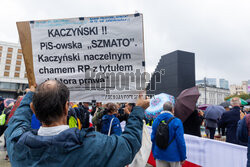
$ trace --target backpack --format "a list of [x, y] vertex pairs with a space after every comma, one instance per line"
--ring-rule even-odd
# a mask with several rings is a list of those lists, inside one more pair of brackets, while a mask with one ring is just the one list
[[159, 148], [164, 150], [167, 149], [168, 146], [172, 143], [175, 138], [174, 136], [173, 138], [169, 143], [169, 124], [174, 118], [175, 120], [175, 117], [171, 117], [171, 119], [170, 117], [166, 123], [165, 120], [161, 121], [157, 128], [156, 135], [155, 140], [156, 138], [156, 144]]
[[86, 108], [80, 107], [74, 109], [76, 109], [77, 116], [79, 119], [81, 124], [81, 128], [88, 128], [89, 126], [89, 117], [90, 113], [89, 112]]

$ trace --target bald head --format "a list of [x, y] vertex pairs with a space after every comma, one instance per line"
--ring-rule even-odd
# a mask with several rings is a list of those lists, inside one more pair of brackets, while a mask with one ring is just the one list
[[241, 101], [240, 98], [236, 97], [235, 97], [230, 100], [230, 104], [234, 107], [235, 106], [240, 106], [241, 105]]
[[50, 80], [44, 82], [38, 86], [35, 92], [32, 100], [35, 112], [36, 117], [43, 123], [46, 125], [49, 125], [65, 116], [65, 110], [66, 104], [69, 99], [69, 91], [67, 87], [62, 83], [56, 80]]
[[42, 89], [53, 89], [57, 88], [57, 86], [61, 84], [59, 81], [53, 80], [49, 80], [44, 82], [40, 85], [38, 86]]

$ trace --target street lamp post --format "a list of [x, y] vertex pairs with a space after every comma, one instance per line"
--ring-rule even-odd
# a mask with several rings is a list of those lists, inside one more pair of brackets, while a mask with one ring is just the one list
[[204, 83], [205, 95], [205, 104], [207, 104], [206, 99], [206, 76], [204, 79]]

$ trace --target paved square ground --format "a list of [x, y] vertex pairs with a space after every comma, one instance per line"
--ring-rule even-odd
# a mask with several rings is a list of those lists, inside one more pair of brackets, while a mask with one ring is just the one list
[[10, 162], [9, 162], [6, 160], [4, 160], [6, 155], [6, 151], [4, 149], [4, 136], [3, 134], [0, 138], [0, 166], [3, 167], [11, 167]]

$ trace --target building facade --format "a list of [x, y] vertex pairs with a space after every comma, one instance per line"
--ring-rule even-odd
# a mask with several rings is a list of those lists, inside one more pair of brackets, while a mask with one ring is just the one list
[[219, 86], [220, 88], [229, 89], [229, 82], [227, 80], [223, 79], [219, 79]]
[[200, 96], [197, 103], [198, 103], [198, 105], [204, 104], [217, 105], [218, 105], [225, 101], [224, 98], [229, 96], [230, 94], [230, 90], [228, 89], [218, 88], [214, 86], [210, 86], [198, 85], [199, 90], [200, 94]]
[[208, 82], [205, 84], [212, 86], [217, 86], [217, 79], [215, 78], [206, 78], [206, 82]]
[[240, 85], [235, 85], [237, 84], [230, 85], [230, 91], [231, 95], [238, 94], [236, 95], [244, 94], [242, 93], [248, 94], [249, 93], [248, 90], [248, 81], [242, 81], [242, 84]]
[[26, 71], [23, 57], [21, 48], [19, 44], [13, 43], [4, 42], [0, 41], [0, 96], [4, 97], [5, 98], [15, 98], [19, 95], [22, 95], [24, 90], [28, 87], [28, 83]]
[[204, 85], [205, 84], [204, 80], [196, 80], [196, 85]]
[[196, 80], [196, 85], [205, 85], [205, 79], [206, 81], [206, 85], [211, 86], [215, 86], [216, 88], [217, 84], [217, 79], [215, 78], [205, 78], [202, 80]]

